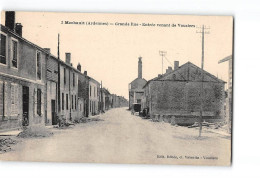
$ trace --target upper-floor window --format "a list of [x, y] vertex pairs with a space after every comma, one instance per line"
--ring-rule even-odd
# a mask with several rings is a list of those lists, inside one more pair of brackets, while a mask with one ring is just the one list
[[37, 75], [36, 73], [37, 79], [37, 80], [41, 80], [42, 75], [41, 62], [41, 54], [38, 50], [36, 53], [36, 71]]
[[5, 64], [6, 64], [6, 50], [7, 52], [6, 47], [6, 35], [5, 35], [1, 33], [1, 38], [0, 39], [1, 43], [0, 41], [1, 46], [0, 57], [0, 63]]
[[66, 68], [64, 68], [64, 86], [66, 83]]
[[90, 87], [90, 91], [89, 89], [90, 97], [92, 92], [91, 84]]
[[75, 73], [73, 73], [73, 87], [75, 87]]
[[17, 68], [18, 58], [18, 51], [17, 53], [18, 47], [18, 42], [16, 40], [12, 40], [12, 64], [11, 62], [12, 66], [12, 67]]

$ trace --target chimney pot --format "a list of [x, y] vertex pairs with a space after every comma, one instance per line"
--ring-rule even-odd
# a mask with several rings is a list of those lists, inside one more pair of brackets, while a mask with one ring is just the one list
[[81, 64], [79, 63], [78, 63], [77, 68], [81, 73]]
[[71, 65], [71, 53], [65, 53], [66, 59], [66, 63], [70, 65]]
[[139, 59], [138, 64], [138, 78], [142, 79], [142, 57], [137, 58]]
[[22, 29], [23, 27], [21, 23], [16, 23], [15, 27], [15, 31], [18, 35], [22, 37]]
[[10, 30], [14, 31], [15, 29], [14, 30], [15, 26], [15, 12], [13, 11], [6, 11], [5, 14], [5, 26], [9, 28]]
[[44, 48], [44, 50], [48, 52], [49, 54], [50, 52], [50, 48]]
[[178, 69], [179, 67], [179, 61], [174, 61], [174, 70]]
[[87, 76], [87, 71], [84, 71], [84, 75]]

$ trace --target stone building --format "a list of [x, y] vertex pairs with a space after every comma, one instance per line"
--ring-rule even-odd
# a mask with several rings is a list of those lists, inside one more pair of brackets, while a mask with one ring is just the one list
[[15, 12], [11, 11], [6, 11], [6, 19], [5, 26], [1, 24], [0, 29], [1, 40], [0, 65], [0, 130], [8, 130], [23, 127], [21, 126], [44, 125], [47, 111], [46, 110], [46, 62], [48, 58], [48, 52], [42, 48], [36, 45], [22, 37], [22, 25], [19, 23], [15, 23]]
[[100, 83], [91, 77], [89, 77], [89, 116], [93, 116], [99, 114], [100, 110]]
[[57, 58], [50, 54], [50, 49], [46, 49], [48, 48], [44, 49], [49, 52], [49, 58], [47, 58], [47, 62], [46, 81], [47, 99], [47, 111], [46, 122], [45, 120], [46, 125], [54, 125], [58, 124], [57, 118], [58, 100], [58, 91], [59, 87], [58, 83], [59, 75], [58, 67], [59, 65], [59, 61]]
[[71, 56], [70, 52], [65, 54], [66, 58], [66, 61], [59, 60], [59, 90], [58, 94], [59, 98], [58, 105], [58, 114], [60, 115], [67, 120], [71, 120], [72, 121], [78, 118], [78, 113], [78, 76], [80, 72], [75, 68], [72, 65], [71, 60]]
[[[82, 73], [77, 74], [79, 75], [78, 78], [78, 110], [79, 116], [77, 117], [88, 117], [89, 115], [89, 77], [87, 75], [87, 71], [84, 71], [83, 75]], [[82, 65], [78, 64], [77, 68], [81, 73], [81, 66]]]
[[198, 118], [200, 114], [201, 102], [201, 95], [203, 100], [202, 105], [202, 113], [204, 121], [213, 122], [223, 120], [224, 108], [224, 101], [225, 97], [224, 92], [224, 88], [225, 82], [198, 67], [192, 63], [188, 62], [183, 65], [179, 67], [179, 63], [176, 60], [174, 70], [170, 68], [167, 69], [166, 73], [148, 81], [144, 87], [145, 93], [145, 97], [146, 107], [149, 108], [149, 114], [152, 119], [161, 121], [166, 120], [170, 118], [174, 118], [174, 122], [178, 124], [187, 125], [193, 124]]
[[142, 57], [139, 57], [138, 66], [138, 77], [129, 84], [129, 108], [130, 110], [133, 103], [138, 103], [142, 105], [143, 108], [144, 106], [144, 101], [143, 103], [144, 93], [144, 88], [143, 90], [144, 85], [148, 82], [146, 80], [142, 78]]

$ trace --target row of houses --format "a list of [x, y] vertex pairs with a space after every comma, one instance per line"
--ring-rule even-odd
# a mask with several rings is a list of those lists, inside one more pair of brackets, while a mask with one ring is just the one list
[[182, 125], [190, 125], [197, 121], [200, 115], [202, 115], [204, 121], [211, 122], [218, 122], [224, 120], [225, 94], [225, 82], [190, 62], [184, 64], [179, 67], [179, 61], [174, 61], [174, 70], [170, 66], [163, 75], [161, 74], [154, 78], [148, 81], [142, 78], [142, 58], [139, 56], [138, 67], [138, 77], [129, 84], [129, 108], [131, 108], [135, 102], [141, 104], [141, 109], [146, 111], [146, 115], [156, 121], [172, 121], [173, 118], [175, 124], [176, 123]]
[[65, 61], [51, 54], [50, 48], [43, 48], [23, 38], [22, 33], [22, 24], [15, 22], [15, 12], [7, 10], [6, 15], [5, 26], [1, 24], [0, 35], [1, 35], [0, 42], [1, 46], [0, 59], [0, 130], [8, 130], [24, 126], [35, 125], [54, 125], [58, 124], [57, 115], [71, 121], [84, 117], [89, 117], [100, 113], [111, 108], [125, 106], [125, 102], [129, 102], [121, 96], [114, 95], [109, 93], [108, 89], [102, 88], [101, 84], [96, 80], [88, 75], [86, 71], [82, 72], [80, 63], [75, 69], [71, 62], [71, 53], [65, 53]]

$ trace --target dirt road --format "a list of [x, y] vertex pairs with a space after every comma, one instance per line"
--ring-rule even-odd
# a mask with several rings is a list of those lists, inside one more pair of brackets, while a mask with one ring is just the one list
[[25, 139], [14, 147], [13, 151], [0, 155], [0, 160], [38, 161], [66, 162], [109, 163], [136, 163], [159, 164], [205, 164], [214, 165], [222, 163], [228, 165], [230, 156], [229, 151], [231, 142], [229, 138], [210, 132], [202, 132], [202, 139], [197, 139], [198, 133], [197, 129], [191, 128], [171, 126], [169, 123], [154, 123], [149, 120], [145, 120], [137, 116], [133, 116], [126, 108], [110, 109], [99, 117], [104, 121], [96, 121], [77, 125], [70, 129], [61, 130], [53, 128], [54, 136], [46, 138], [30, 139]]

